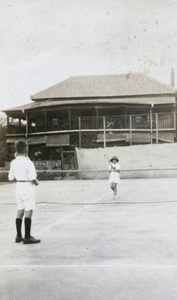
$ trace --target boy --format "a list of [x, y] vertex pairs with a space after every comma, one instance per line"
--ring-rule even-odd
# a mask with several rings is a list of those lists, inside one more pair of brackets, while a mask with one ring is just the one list
[[116, 199], [117, 195], [117, 184], [120, 183], [120, 166], [118, 162], [119, 162], [118, 158], [115, 156], [114, 155], [110, 161], [109, 170], [110, 172], [109, 181], [108, 181], [112, 190], [113, 190], [113, 198]]
[[[24, 244], [31, 244], [38, 243], [41, 241], [31, 236], [31, 220], [33, 212], [35, 208], [35, 185], [38, 185], [38, 181], [36, 175], [35, 167], [33, 163], [28, 156], [28, 145], [26, 141], [22, 140], [18, 140], [15, 144], [15, 149], [16, 151], [15, 156], [16, 158], [11, 162], [10, 166], [10, 170], [7, 178], [11, 181], [15, 179], [17, 180], [16, 189], [17, 213], [16, 221], [16, 225], [17, 235], [15, 240], [16, 244], [23, 241]], [[24, 214], [25, 216], [24, 222], [25, 228], [25, 237], [23, 238], [21, 233], [22, 221]]]

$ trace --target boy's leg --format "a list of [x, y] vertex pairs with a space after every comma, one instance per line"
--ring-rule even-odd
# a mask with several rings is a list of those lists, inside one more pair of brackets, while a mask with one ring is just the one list
[[35, 239], [35, 238], [31, 236], [31, 229], [32, 219], [31, 221], [33, 210], [28, 210], [30, 211], [25, 211], [25, 221], [24, 219], [25, 225], [25, 237], [23, 241], [24, 244], [26, 244], [39, 243], [40, 241], [39, 239]]
[[18, 210], [17, 212], [16, 223], [16, 227], [17, 235], [15, 241], [17, 243], [21, 242], [22, 240], [23, 242], [23, 238], [21, 232], [22, 223], [22, 219], [24, 214], [24, 210]]

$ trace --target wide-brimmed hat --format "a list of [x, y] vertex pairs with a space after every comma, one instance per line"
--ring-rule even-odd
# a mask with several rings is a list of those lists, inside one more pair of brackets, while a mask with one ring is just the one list
[[118, 163], [119, 159], [115, 156], [113, 156], [110, 161], [113, 162], [111, 161], [116, 160]]

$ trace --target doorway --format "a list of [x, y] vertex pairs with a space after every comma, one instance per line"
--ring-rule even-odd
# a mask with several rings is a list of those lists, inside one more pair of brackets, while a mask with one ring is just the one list
[[[62, 151], [61, 156], [61, 169], [64, 170], [76, 170], [77, 168], [77, 164], [76, 155], [75, 151]], [[66, 177], [70, 176], [74, 176], [77, 174], [73, 172], [63, 172], [63, 178]]]

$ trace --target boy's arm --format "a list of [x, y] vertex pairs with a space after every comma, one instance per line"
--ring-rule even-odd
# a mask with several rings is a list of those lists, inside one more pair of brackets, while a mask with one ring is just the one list
[[8, 177], [9, 181], [13, 181], [15, 178], [13, 167], [12, 161], [10, 164], [10, 169], [8, 175]]
[[37, 186], [39, 183], [38, 179], [37, 181], [37, 176], [34, 164], [31, 160], [30, 163], [28, 171], [29, 178], [32, 184], [35, 184]]

